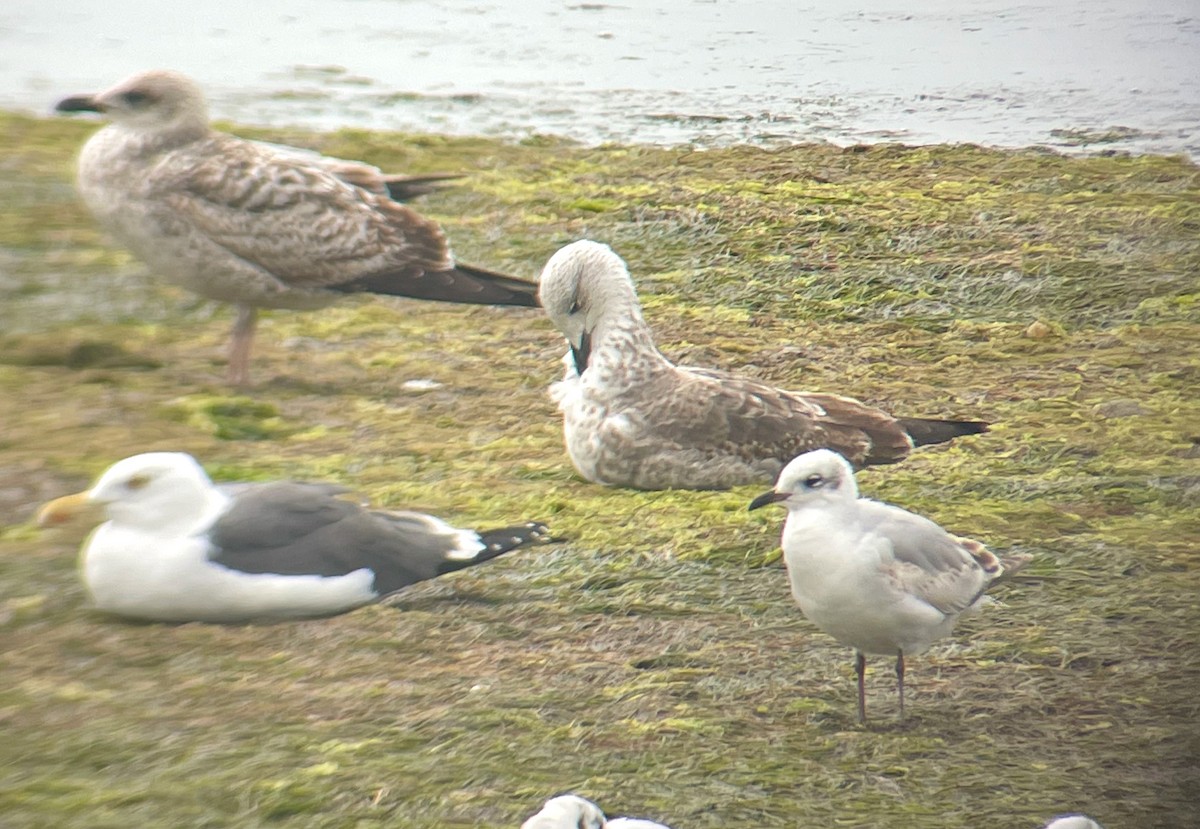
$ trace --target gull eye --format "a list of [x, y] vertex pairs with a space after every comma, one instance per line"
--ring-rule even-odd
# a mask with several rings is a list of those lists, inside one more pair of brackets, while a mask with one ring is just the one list
[[151, 481], [151, 476], [146, 474], [139, 474], [131, 477], [124, 483], [127, 490], [136, 491], [142, 489], [148, 485]]
[[804, 486], [809, 489], [816, 489], [821, 487], [825, 483], [825, 479], [820, 474], [814, 474], [807, 477], [804, 481]]
[[580, 309], [580, 305], [577, 299], [572, 302], [568, 312], [571, 315], [577, 314]]
[[121, 96], [126, 103], [134, 107], [140, 107], [150, 102], [150, 96], [140, 91], [134, 90], [125, 93]]

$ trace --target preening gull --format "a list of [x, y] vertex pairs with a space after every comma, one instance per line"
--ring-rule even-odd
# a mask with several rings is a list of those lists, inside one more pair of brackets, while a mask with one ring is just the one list
[[856, 650], [859, 722], [865, 721], [865, 654], [895, 655], [901, 718], [904, 712], [904, 657], [925, 651], [933, 641], [948, 636], [961, 615], [978, 607], [987, 588], [1006, 571], [1014, 572], [1030, 560], [1024, 555], [1002, 561], [979, 542], [950, 534], [930, 520], [891, 505], [859, 497], [852, 466], [838, 453], [823, 448], [798, 456], [783, 469], [774, 490], [755, 498], [748, 507], [753, 510], [771, 503], [782, 503], [788, 511], [782, 535], [782, 546], [792, 592], [804, 615], [823, 631]]
[[569, 342], [564, 378], [550, 389], [563, 415], [566, 449], [580, 475], [592, 482], [646, 489], [717, 489], [774, 479], [788, 459], [803, 451], [821, 447], [833, 448], [861, 466], [901, 461], [914, 446], [948, 441], [954, 437], [986, 431], [986, 423], [895, 417], [853, 399], [832, 394], [786, 391], [724, 372], [674, 365], [657, 350], [625, 264], [607, 245], [585, 240], [567, 245], [552, 256], [541, 273], [539, 295], [547, 314]]
[[1044, 827], [1044, 829], [1104, 829], [1100, 824], [1086, 815], [1078, 814], [1072, 814], [1059, 817], [1053, 820]]
[[376, 600], [410, 584], [473, 565], [546, 538], [546, 526], [536, 523], [478, 532], [456, 528], [422, 513], [369, 510], [335, 496], [343, 490], [336, 486], [282, 482], [215, 486], [195, 459], [186, 453], [156, 452], [127, 457], [108, 468], [88, 491], [49, 502], [38, 515], [41, 526], [55, 526], [92, 507], [100, 507], [108, 520], [93, 532], [81, 549], [81, 575], [97, 608], [122, 616], [159, 621], [231, 622], [334, 615]]
[[601, 809], [594, 803], [578, 795], [563, 795], [552, 798], [545, 803], [541, 811], [527, 819], [522, 825], [520, 829], [670, 829], [665, 825], [647, 820], [634, 818], [616, 818], [608, 821]]
[[409, 196], [431, 177], [407, 179], [383, 176], [369, 165], [324, 157], [306, 151], [242, 139], [210, 129], [204, 94], [194, 82], [177, 72], [159, 70], [137, 74], [103, 93], [66, 98], [56, 106], [63, 112], [96, 111], [112, 121], [89, 139], [80, 154], [77, 181], [83, 199], [98, 221], [158, 274], [205, 297], [236, 304], [228, 377], [236, 384], [247, 383], [249, 359], [258, 308], [314, 309], [328, 305], [347, 292], [367, 292], [462, 303], [536, 306], [536, 284], [454, 261], [441, 227], [391, 198], [391, 192]]

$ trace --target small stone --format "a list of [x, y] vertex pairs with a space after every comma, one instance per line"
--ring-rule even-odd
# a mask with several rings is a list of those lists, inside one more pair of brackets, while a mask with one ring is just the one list
[[1045, 323], [1039, 320], [1036, 320], [1028, 326], [1022, 334], [1027, 338], [1038, 340], [1046, 338], [1053, 335], [1053, 329]]
[[1146, 415], [1151, 413], [1134, 400], [1130, 399], [1118, 399], [1099, 404], [1094, 407], [1094, 412], [1098, 416], [1110, 419]]

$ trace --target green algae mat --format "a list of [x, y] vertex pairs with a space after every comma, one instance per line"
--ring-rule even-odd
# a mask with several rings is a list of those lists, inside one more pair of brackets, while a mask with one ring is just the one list
[[[855, 724], [852, 653], [808, 625], [791, 602], [777, 548], [782, 512], [744, 509], [763, 486], [718, 493], [616, 491], [584, 483], [571, 470], [547, 389], [566, 346], [538, 312], [356, 297], [324, 311], [266, 313], [255, 347], [255, 387], [234, 394], [222, 382], [230, 312], [165, 285], [96, 230], [71, 188], [73, 157], [92, 125], [0, 115], [0, 824], [6, 827], [515, 827], [549, 795], [573, 789], [615, 813], [651, 815], [679, 829], [711, 827], [1036, 827], [1058, 811], [1085, 810], [1111, 829], [1193, 825], [1200, 793], [1200, 170], [1180, 157], [1072, 157], [961, 146], [686, 150], [378, 134], [236, 130], [406, 172], [463, 171], [461, 185], [423, 199], [418, 209], [443, 223], [461, 260], [530, 277], [559, 245], [584, 237], [608, 242], [629, 262], [664, 353], [679, 361], [740, 371], [783, 386], [848, 393], [901, 415], [987, 418], [993, 430], [859, 476], [864, 494], [904, 505], [995, 548], [1032, 553], [1033, 564], [994, 594], [999, 601], [908, 666], [909, 718], [897, 722], [894, 679], [885, 659], [870, 663], [867, 728]], [[118, 457], [159, 448], [194, 452], [218, 480], [291, 478], [342, 482], [377, 505], [426, 509], [467, 526], [545, 519], [562, 540], [409, 589], [383, 604], [328, 620], [248, 626], [130, 624], [90, 611], [74, 567], [83, 528], [42, 535], [30, 523], [38, 503], [77, 488]]]

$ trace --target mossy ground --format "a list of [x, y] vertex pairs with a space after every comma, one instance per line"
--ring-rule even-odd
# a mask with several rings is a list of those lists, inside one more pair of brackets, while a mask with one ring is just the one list
[[[515, 826], [547, 796], [573, 788], [615, 812], [655, 816], [675, 826], [1033, 827], [1057, 811], [1084, 809], [1112, 828], [1193, 826], [1197, 813], [1200, 551], [1200, 175], [1181, 158], [1080, 158], [964, 147], [686, 151], [617, 146], [586, 149], [548, 139], [521, 144], [352, 132], [324, 135], [243, 130], [404, 171], [463, 170], [463, 186], [425, 199], [420, 208], [445, 224], [460, 259], [532, 277], [559, 245], [582, 236], [609, 242], [630, 262], [664, 352], [692, 363], [736, 369], [785, 386], [847, 392], [901, 414], [982, 417], [998, 424], [988, 435], [918, 452], [902, 465], [862, 474], [864, 492], [921, 511], [962, 533], [1037, 556], [992, 607], [910, 666], [910, 717], [901, 724], [888, 660], [871, 663], [868, 728], [855, 725], [851, 653], [814, 630], [792, 605], [776, 553], [781, 513], [744, 511], [757, 486], [726, 493], [637, 493], [592, 486], [572, 474], [546, 387], [557, 376], [563, 344], [539, 313], [356, 297], [323, 312], [268, 314], [260, 330], [248, 396], [225, 388], [221, 355], [231, 315], [160, 283], [95, 230], [71, 190], [72, 157], [92, 125], [0, 116], [0, 637], [0, 814], [6, 827], [222, 827]], [[287, 477], [342, 481], [378, 504], [423, 508], [471, 526], [544, 518], [566, 542], [518, 553], [335, 619], [265, 626], [133, 625], [89, 611], [74, 569], [80, 532], [40, 535], [28, 522], [38, 502], [79, 488], [115, 458], [150, 449], [190, 450], [220, 479]], [[445, 384], [434, 391], [404, 391], [402, 382], [425, 377]]]

